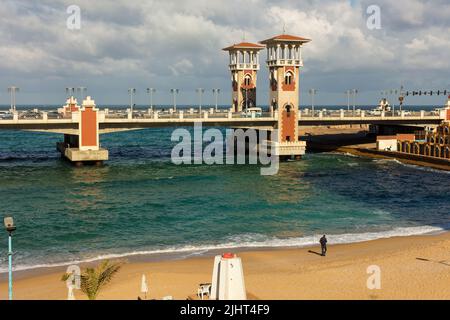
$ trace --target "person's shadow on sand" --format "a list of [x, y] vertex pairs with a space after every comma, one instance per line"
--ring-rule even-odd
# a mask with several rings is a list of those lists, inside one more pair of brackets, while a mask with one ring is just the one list
[[307, 252], [311, 253], [321, 256], [322, 256], [322, 254], [315, 251], [310, 250]]
[[432, 262], [442, 264], [448, 266], [450, 266], [450, 263], [445, 260], [440, 261], [436, 261], [424, 258], [418, 257], [416, 257], [416, 261], [417, 260], [428, 262]]

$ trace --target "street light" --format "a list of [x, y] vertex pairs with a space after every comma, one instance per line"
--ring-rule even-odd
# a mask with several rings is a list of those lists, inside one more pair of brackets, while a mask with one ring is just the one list
[[146, 90], [147, 92], [150, 96], [150, 108], [153, 112], [153, 93], [157, 92], [156, 91], [156, 89], [154, 88], [147, 88]]
[[12, 87], [8, 87], [8, 91], [11, 95], [11, 104], [10, 111], [12, 112], [16, 111], [16, 92], [19, 92], [20, 90], [21, 89], [15, 86], [10, 86]]
[[318, 92], [319, 91], [315, 89], [311, 89], [310, 88], [309, 93], [311, 96], [311, 104], [312, 112], [312, 116], [314, 116], [314, 98], [315, 96]]
[[78, 91], [76, 92], [81, 94], [80, 99], [81, 103], [85, 95], [84, 94], [86, 91], [87, 93], [87, 88], [85, 87], [77, 87], [76, 90]]
[[66, 93], [68, 96], [69, 99], [71, 95], [72, 96], [73, 96], [75, 92], [76, 88], [74, 87], [66, 87], [65, 90], [66, 88]]
[[403, 103], [405, 95], [404, 87], [402, 84], [400, 88], [399, 103], [399, 107], [401, 113], [403, 109]]
[[354, 116], [356, 109], [355, 111], [356, 107], [356, 95], [358, 94], [358, 90], [356, 89], [352, 89], [353, 99], [353, 114]]
[[346, 90], [346, 92], [345, 92], [347, 95], [347, 110], [349, 113], [350, 109], [350, 100], [351, 90]]
[[202, 88], [197, 88], [196, 91], [199, 95], [199, 111], [201, 114], [202, 106], [202, 94], [206, 91]]
[[176, 96], [179, 92], [179, 89], [173, 88], [174, 89], [170, 89], [170, 91], [173, 95], [173, 103], [174, 111], [176, 111]]
[[9, 233], [8, 242], [8, 250], [9, 280], [9, 287], [8, 285], [9, 291], [9, 300], [12, 300], [12, 232], [16, 230], [16, 226], [14, 224], [13, 218], [11, 217], [5, 217], [4, 219], [4, 223], [6, 231]]
[[215, 96], [215, 110], [217, 113], [218, 105], [218, 96], [220, 93], [220, 89], [218, 88], [214, 88], [216, 89], [212, 89], [212, 91]]
[[133, 100], [134, 94], [136, 93], [136, 89], [134, 88], [130, 88], [129, 87], [128, 92], [130, 95], [130, 110], [132, 115], [133, 113], [133, 105], [134, 107]]

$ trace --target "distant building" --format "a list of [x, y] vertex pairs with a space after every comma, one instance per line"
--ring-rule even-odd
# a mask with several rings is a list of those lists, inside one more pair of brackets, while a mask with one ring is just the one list
[[377, 150], [384, 151], [391, 151], [438, 158], [446, 159], [450, 159], [450, 97], [449, 95], [446, 108], [442, 111], [446, 113], [446, 119], [436, 128], [429, 128], [420, 134], [398, 134], [395, 136], [381, 136], [377, 137]]

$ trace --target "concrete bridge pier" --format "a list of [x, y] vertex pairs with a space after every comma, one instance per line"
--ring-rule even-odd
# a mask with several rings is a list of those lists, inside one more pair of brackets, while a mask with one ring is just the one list
[[79, 122], [78, 134], [64, 134], [64, 142], [57, 142], [57, 150], [67, 159], [76, 165], [79, 166], [83, 164], [95, 164], [100, 165], [109, 158], [108, 150], [101, 148], [99, 141], [99, 118], [100, 114], [95, 105], [95, 101], [89, 96], [83, 102], [82, 106], [78, 111], [73, 111], [79, 114]]
[[[306, 149], [306, 141], [302, 141], [299, 137], [296, 141], [289, 141], [277, 142], [277, 137], [274, 136], [275, 132], [279, 135], [279, 131], [273, 131], [275, 128], [270, 130], [265, 128], [234, 128], [234, 156], [245, 156], [248, 161], [249, 154], [256, 154], [259, 158], [259, 153], [264, 146], [264, 154], [266, 151], [266, 147], [269, 155], [277, 155], [280, 161], [285, 161], [300, 160], [305, 153]], [[250, 144], [252, 133], [252, 129], [256, 131], [256, 137], [254, 138], [256, 145]], [[237, 148], [238, 141], [244, 141], [245, 145], [244, 150]], [[266, 139], [261, 140], [260, 132], [264, 130]]]

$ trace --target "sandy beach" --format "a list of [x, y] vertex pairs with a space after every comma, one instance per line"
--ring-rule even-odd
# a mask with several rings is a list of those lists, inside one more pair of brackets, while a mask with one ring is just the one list
[[[350, 244], [330, 245], [327, 257], [318, 256], [319, 247], [303, 248], [270, 249], [238, 252], [243, 262], [247, 290], [254, 299], [450, 299], [450, 232], [437, 235], [433, 235], [389, 238]], [[111, 283], [103, 290], [97, 299], [136, 299], [140, 294], [140, 281], [142, 274], [146, 274], [149, 285], [149, 299], [159, 299], [170, 294], [175, 299], [185, 299], [195, 293], [199, 283], [210, 282], [213, 264], [213, 256], [157, 262], [132, 262], [126, 263]], [[60, 280], [64, 269], [58, 268], [17, 275], [14, 285], [14, 299], [65, 299], [67, 294], [65, 283]], [[381, 272], [381, 289], [369, 290], [366, 285], [368, 277], [367, 268], [372, 265], [380, 266]], [[3, 279], [0, 285], [0, 299], [6, 299], [7, 283]], [[81, 292], [76, 292], [77, 299], [86, 299]]]

